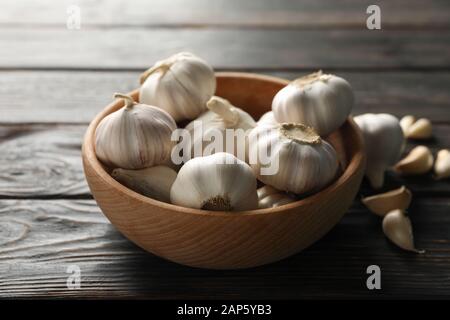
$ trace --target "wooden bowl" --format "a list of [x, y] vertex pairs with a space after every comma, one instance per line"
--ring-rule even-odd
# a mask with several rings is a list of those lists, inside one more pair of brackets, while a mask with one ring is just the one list
[[[336, 148], [343, 166], [343, 173], [338, 179], [322, 191], [296, 202], [274, 208], [254, 210], [236, 213], [208, 211], [187, 208], [165, 203], [143, 196], [125, 187], [111, 177], [96, 157], [94, 150], [94, 136], [96, 127], [105, 116], [122, 107], [122, 102], [116, 101], [106, 107], [91, 123], [84, 138], [82, 153], [85, 175], [93, 196], [104, 213], [114, 226], [129, 239], [144, 249], [156, 255], [181, 264], [197, 267], [215, 269], [233, 269], [253, 267], [273, 262], [284, 258], [299, 252], [319, 239], [338, 223], [351, 204], [359, 188], [363, 176], [365, 161], [362, 136], [353, 121], [349, 118], [340, 129], [327, 138]], [[217, 73], [217, 94], [229, 100], [235, 105], [245, 110], [257, 119], [264, 113], [270, 110], [272, 98], [289, 81], [273, 77], [244, 73]], [[137, 101], [138, 95], [137, 90], [131, 94]]]

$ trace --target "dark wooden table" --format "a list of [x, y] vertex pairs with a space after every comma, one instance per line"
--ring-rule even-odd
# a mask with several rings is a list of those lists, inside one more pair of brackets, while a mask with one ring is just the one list
[[[373, 112], [388, 112], [398, 116], [410, 114], [431, 119], [434, 125], [434, 139], [425, 143], [435, 150], [450, 146], [450, 2], [437, 0], [369, 1], [364, 0], [326, 1], [308, 0], [302, 1], [182, 0], [134, 1], [117, 0], [103, 1], [2, 0], [0, 13], [0, 297], [111, 298], [315, 298], [450, 298], [450, 180], [437, 182], [430, 176], [404, 179], [390, 175], [386, 190], [405, 183], [414, 193], [413, 203], [409, 212], [414, 226], [417, 246], [428, 251], [423, 255], [407, 253], [391, 245], [382, 235], [380, 219], [368, 212], [357, 199], [342, 221], [324, 238], [300, 254], [271, 265], [242, 271], [212, 271], [188, 268], [161, 259], [143, 251], [125, 239], [103, 216], [90, 194], [83, 175], [80, 156], [81, 139], [90, 120], [110, 101], [113, 91], [125, 92], [138, 86], [138, 74], [159, 59], [182, 50], [189, 50], [209, 60], [217, 70], [247, 71], [275, 75], [291, 79], [319, 68], [346, 77], [354, 87], [357, 101], [354, 113]], [[382, 30], [369, 31], [366, 27], [366, 7], [374, 2], [381, 7]], [[382, 290], [369, 291], [366, 287], [366, 267], [372, 264], [380, 265]], [[81, 7], [81, 30], [66, 29], [67, 7], [73, 3]], [[81, 289], [67, 289], [67, 267], [75, 264], [81, 268]], [[364, 184], [360, 193], [368, 195], [372, 191]]]

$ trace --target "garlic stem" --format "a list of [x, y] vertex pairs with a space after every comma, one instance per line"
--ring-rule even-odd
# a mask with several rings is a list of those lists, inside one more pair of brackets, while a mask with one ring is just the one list
[[125, 103], [125, 107], [128, 109], [132, 109], [132, 108], [136, 103], [131, 96], [125, 94], [119, 93], [114, 93], [114, 96], [112, 96], [116, 99], [123, 99]]
[[148, 77], [152, 74], [157, 71], [162, 71], [163, 74], [169, 70], [172, 64], [172, 62], [165, 62], [163, 63], [157, 63], [153, 66], [142, 73], [140, 77], [140, 84], [143, 84]]
[[322, 76], [323, 75], [322, 70], [320, 70], [316, 72], [296, 79], [292, 81], [292, 84], [297, 85], [295, 86], [301, 87], [319, 80]]
[[207, 108], [218, 115], [224, 120], [232, 126], [236, 125], [239, 121], [239, 114], [234, 109], [234, 108], [229, 101], [220, 97], [214, 96], [207, 102]]

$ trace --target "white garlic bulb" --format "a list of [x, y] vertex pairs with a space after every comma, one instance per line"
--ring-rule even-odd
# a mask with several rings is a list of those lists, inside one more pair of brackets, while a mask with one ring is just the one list
[[175, 122], [171, 116], [166, 112], [156, 107], [148, 105], [135, 103], [131, 96], [116, 93], [113, 97], [125, 99], [125, 106], [102, 119], [97, 128], [95, 134], [95, 151], [97, 156], [101, 162], [111, 167], [116, 167], [128, 169], [140, 169], [160, 164], [164, 164], [170, 162], [171, 151], [174, 143], [171, 139], [171, 134], [177, 127]]
[[397, 246], [405, 250], [414, 252], [419, 253], [423, 253], [426, 251], [416, 249], [414, 245], [412, 225], [410, 219], [406, 216], [402, 210], [397, 209], [392, 211], [391, 211], [384, 216], [382, 224], [383, 231], [387, 238], [393, 242]]
[[450, 150], [446, 149], [441, 149], [437, 154], [436, 160], [435, 163], [434, 170], [436, 177], [437, 180], [442, 179], [450, 177]]
[[267, 208], [272, 208], [280, 206], [286, 204], [291, 203], [297, 201], [292, 197], [287, 194], [267, 185], [265, 185], [257, 190], [258, 198], [258, 206], [260, 209]]
[[137, 170], [130, 170], [118, 168], [112, 171], [111, 176], [120, 183], [137, 192], [145, 196], [164, 202], [170, 203], [170, 192], [172, 185], [176, 178], [177, 174], [174, 170], [166, 166], [155, 166], [149, 168]]
[[395, 170], [399, 173], [403, 175], [417, 175], [424, 174], [431, 170], [434, 162], [434, 158], [429, 148], [425, 146], [418, 146], [411, 150], [409, 154], [395, 165]]
[[[214, 96], [206, 103], [209, 110], [193, 121], [188, 124], [185, 129], [188, 130], [191, 138], [191, 156], [205, 156], [220, 152], [228, 152], [233, 154], [242, 160], [245, 160], [245, 153], [246, 142], [245, 142], [247, 130], [254, 128], [257, 124], [248, 113], [230, 104], [229, 100]], [[201, 134], [195, 134], [194, 130], [200, 130], [198, 126], [201, 123]], [[196, 145], [202, 146], [198, 148], [198, 154], [194, 153]]]
[[274, 111], [271, 111], [267, 112], [261, 116], [257, 123], [259, 125], [268, 125], [272, 126], [280, 124], [275, 120], [275, 118], [273, 112]]
[[301, 123], [313, 127], [320, 136], [326, 136], [340, 127], [345, 121], [353, 108], [354, 100], [353, 90], [348, 82], [342, 78], [329, 74], [324, 74], [320, 71], [293, 81], [277, 93], [272, 102], [272, 108], [276, 121], [290, 123]]
[[260, 181], [277, 189], [298, 194], [316, 191], [326, 186], [336, 177], [339, 167], [338, 158], [335, 149], [318, 135], [312, 128], [301, 124], [285, 123], [276, 126], [258, 126], [249, 133], [249, 163]]
[[177, 121], [195, 118], [206, 110], [206, 103], [214, 93], [216, 88], [216, 81], [213, 69], [208, 63], [191, 53], [183, 52], [174, 55], [164, 60], [159, 61], [152, 67], [142, 74], [141, 79], [140, 98], [140, 102], [156, 106], [166, 111]]
[[367, 158], [366, 171], [366, 176], [373, 188], [382, 188], [384, 181], [384, 177], [385, 171], [396, 163], [400, 157], [404, 148], [405, 140], [402, 129], [397, 118], [389, 114], [373, 114], [369, 113], [354, 117], [354, 120], [362, 131], [365, 144]]
[[171, 203], [178, 205], [191, 208], [218, 211], [237, 211], [258, 209], [258, 200], [256, 188], [256, 179], [251, 169], [247, 164], [228, 153], [221, 152], [208, 156], [194, 158], [186, 162], [179, 172], [176, 179], [171, 188]]

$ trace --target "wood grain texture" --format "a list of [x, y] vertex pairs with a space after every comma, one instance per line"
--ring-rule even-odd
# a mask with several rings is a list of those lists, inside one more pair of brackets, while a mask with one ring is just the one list
[[[83, 71], [72, 72], [68, 71], [6, 71], [1, 73], [0, 82], [0, 123], [89, 123], [94, 117], [112, 98], [113, 92], [128, 92], [137, 87], [139, 72], [135, 71], [112, 72], [108, 71], [97, 72]], [[427, 117], [435, 123], [450, 123], [450, 112], [444, 112], [450, 104], [450, 72], [351, 72], [335, 71], [334, 73], [347, 79], [352, 85], [355, 91], [356, 103], [353, 113], [358, 114], [368, 112], [388, 112], [400, 117], [406, 114], [413, 114], [418, 117]], [[304, 71], [296, 72], [265, 72], [265, 73], [287, 79], [292, 79], [309, 73]]]
[[0, 165], [2, 169], [0, 173], [0, 197], [80, 197], [89, 196], [87, 187], [82, 170], [80, 153], [82, 138], [86, 129], [85, 126], [37, 126], [15, 125], [13, 126], [0, 126]]
[[[280, 262], [254, 269], [235, 271], [212, 271], [184, 267], [164, 260], [143, 251], [121, 236], [103, 216], [93, 200], [74, 201], [64, 200], [0, 200], [0, 297], [80, 298], [84, 297], [105, 298], [214, 299], [246, 299], [353, 298], [450, 298], [450, 217], [448, 213], [450, 202], [447, 198], [426, 199], [414, 198], [409, 213], [413, 223], [417, 246], [427, 250], [425, 255], [417, 255], [402, 251], [389, 243], [384, 237], [381, 230], [381, 220], [356, 203], [350, 211], [332, 231], [321, 240], [301, 253]], [[377, 263], [382, 269], [382, 290], [377, 292], [366, 290], [366, 267]], [[67, 267], [74, 264], [81, 268], [81, 290], [70, 290], [66, 288]]]
[[[368, 0], [346, 0], [342, 1], [310, 0], [256, 0], [245, 1], [235, 0], [173, 0], [169, 2], [162, 0], [137, 0], [130, 2], [123, 0], [113, 0], [98, 2], [86, 0], [63, 0], [56, 2], [49, 0], [41, 0], [37, 3], [24, 0], [3, 0], [0, 15], [0, 24], [48, 26], [65, 26], [67, 17], [66, 10], [69, 5], [77, 5], [82, 9], [82, 26], [122, 27], [133, 26], [159, 26], [176, 27], [195, 26], [258, 27], [333, 28], [365, 28], [367, 16], [366, 8], [375, 2]], [[450, 6], [447, 1], [399, 0], [380, 0], [375, 3], [381, 7], [383, 28], [448, 27], [450, 23]]]
[[450, 29], [437, 32], [433, 30], [373, 31], [366, 30], [306, 30], [284, 29], [269, 30], [251, 29], [219, 29], [215, 30], [186, 28], [176, 30], [160, 28], [144, 29], [140, 28], [67, 30], [63, 25], [62, 28], [2, 27], [0, 31], [0, 46], [2, 50], [0, 68], [53, 68], [130, 69], [145, 69], [155, 61], [180, 51], [190, 51], [204, 58], [217, 68], [222, 69], [248, 70], [253, 69], [268, 70], [281, 69], [342, 68], [352, 69], [359, 68], [372, 70], [413, 68], [422, 69], [448, 70], [450, 66]]

